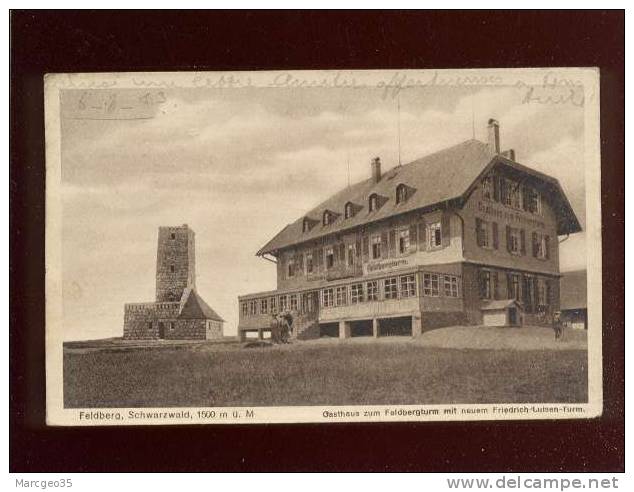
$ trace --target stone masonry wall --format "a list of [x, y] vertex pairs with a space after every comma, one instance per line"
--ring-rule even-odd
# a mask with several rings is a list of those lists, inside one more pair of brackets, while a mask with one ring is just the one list
[[222, 322], [214, 320], [206, 320], [206, 339], [218, 339], [223, 337], [223, 329]]
[[206, 320], [202, 319], [181, 319], [175, 321], [173, 330], [167, 330], [165, 337], [167, 339], [198, 339], [202, 340], [206, 339]]
[[126, 304], [124, 310], [124, 329], [123, 338], [132, 340], [155, 339], [159, 337], [156, 308], [156, 303], [136, 303], [134, 304]]
[[195, 286], [194, 232], [185, 225], [178, 227], [159, 227], [157, 255], [156, 284], [156, 302], [162, 302], [179, 301], [184, 289]]

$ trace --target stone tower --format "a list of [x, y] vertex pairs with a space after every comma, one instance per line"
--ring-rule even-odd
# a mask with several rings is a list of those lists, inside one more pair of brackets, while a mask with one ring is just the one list
[[156, 282], [156, 302], [167, 302], [180, 301], [184, 290], [190, 288], [195, 290], [195, 241], [194, 232], [185, 224], [181, 226], [169, 227], [159, 227], [157, 257]]

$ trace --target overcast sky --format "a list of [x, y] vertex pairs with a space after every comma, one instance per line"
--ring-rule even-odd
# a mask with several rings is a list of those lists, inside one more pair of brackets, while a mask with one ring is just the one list
[[[283, 227], [348, 183], [348, 164], [352, 183], [369, 177], [371, 157], [380, 156], [386, 171], [397, 163], [397, 102], [377, 89], [317, 89], [251, 88], [247, 89], [172, 89], [150, 95], [150, 101], [138, 90], [118, 91], [116, 105], [126, 106], [129, 116], [113, 119], [87, 119], [80, 108], [104, 102], [98, 93], [66, 92], [62, 98], [63, 281], [64, 339], [96, 338], [122, 335], [124, 302], [154, 301], [157, 227], [188, 223], [196, 234], [197, 289], [206, 301], [226, 320], [225, 334], [235, 334], [238, 316], [237, 295], [276, 288], [275, 266], [254, 253]], [[486, 122], [490, 117], [499, 119], [502, 149], [515, 148], [517, 161], [558, 178], [585, 229], [583, 108], [570, 104], [523, 104], [524, 91], [514, 89], [425, 87], [408, 89], [400, 94], [402, 163], [472, 138], [472, 114], [475, 121], [475, 137], [486, 142]], [[580, 232], [561, 245], [561, 271], [585, 268], [585, 234]]]

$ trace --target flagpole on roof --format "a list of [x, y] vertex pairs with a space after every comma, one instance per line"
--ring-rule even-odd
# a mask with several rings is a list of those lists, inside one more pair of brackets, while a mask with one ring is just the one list
[[398, 166], [401, 166], [401, 135], [400, 114], [400, 90], [397, 95], [397, 122], [398, 144]]

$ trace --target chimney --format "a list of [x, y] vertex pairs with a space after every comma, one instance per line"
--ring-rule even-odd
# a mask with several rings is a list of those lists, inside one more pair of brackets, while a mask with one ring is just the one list
[[490, 151], [495, 154], [499, 154], [500, 152], [499, 124], [497, 120], [493, 119], [489, 119], [488, 124], [488, 139], [487, 143]]
[[375, 183], [379, 182], [381, 178], [381, 162], [379, 157], [376, 157], [372, 159], [371, 164], [371, 168], [372, 178]]

